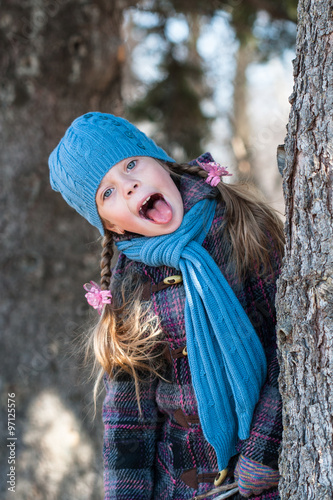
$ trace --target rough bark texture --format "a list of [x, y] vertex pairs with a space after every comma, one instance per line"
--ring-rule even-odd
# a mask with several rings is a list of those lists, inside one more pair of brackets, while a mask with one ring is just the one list
[[[99, 499], [103, 497], [102, 472], [102, 433], [100, 413], [92, 423], [92, 389], [79, 365], [83, 357], [75, 355], [78, 345], [76, 338], [86, 328], [87, 312], [82, 284], [92, 279], [98, 279], [99, 269], [98, 254], [100, 247], [98, 232], [66, 205], [59, 194], [51, 191], [48, 178], [48, 156], [74, 117], [91, 110], [121, 113], [120, 70], [123, 54], [120, 38], [122, 11], [130, 2], [73, 0], [13, 0], [1, 4], [0, 33], [1, 50], [0, 59], [1, 83], [0, 91], [1, 237], [1, 394], [2, 406], [1, 429], [1, 498], [40, 499]], [[8, 490], [7, 476], [9, 472], [7, 440], [7, 393], [15, 393], [16, 407], [15, 494]]]
[[284, 437], [280, 464], [281, 480], [280, 487], [281, 499], [328, 500], [333, 498], [333, 297], [333, 227], [332, 223], [333, 143], [333, 37], [332, 2], [328, 0], [299, 0], [297, 54], [294, 63], [295, 87], [290, 100], [292, 105], [285, 146], [286, 160], [283, 174], [286, 206], [286, 253], [283, 270], [278, 289], [278, 333], [281, 368], [280, 384], [284, 405]]

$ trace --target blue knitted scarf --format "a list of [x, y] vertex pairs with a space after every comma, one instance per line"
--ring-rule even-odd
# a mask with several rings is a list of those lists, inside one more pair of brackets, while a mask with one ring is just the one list
[[202, 245], [212, 223], [216, 207], [216, 200], [204, 199], [195, 204], [185, 215], [179, 228], [171, 234], [153, 237], [140, 237], [125, 241], [118, 242], [117, 246], [128, 258], [153, 266], [165, 265], [181, 271], [186, 294], [185, 315], [186, 338], [188, 357], [195, 394], [197, 399], [199, 416], [205, 438], [215, 448], [219, 470], [225, 469], [231, 456], [236, 453], [235, 447], [238, 437], [245, 440], [248, 436], [254, 408], [259, 398], [260, 390], [266, 375], [266, 360], [263, 348], [249, 319], [216, 263]]

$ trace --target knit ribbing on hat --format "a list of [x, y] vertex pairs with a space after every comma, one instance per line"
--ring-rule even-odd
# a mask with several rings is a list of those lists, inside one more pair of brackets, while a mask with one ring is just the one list
[[117, 247], [130, 259], [154, 266], [166, 265], [181, 271], [186, 295], [185, 313], [186, 342], [192, 380], [198, 404], [198, 411], [203, 431], [207, 440], [215, 449], [220, 471], [226, 467], [231, 456], [236, 453], [235, 445], [238, 437], [242, 439], [248, 438], [254, 409], [258, 401], [261, 388], [266, 376], [266, 357], [261, 343], [249, 319], [236, 296], [215, 262], [208, 252], [201, 246], [213, 220], [217, 201], [206, 199], [195, 204], [184, 217], [183, 222], [177, 230], [170, 234], [148, 238], [144, 237], [118, 242]]
[[125, 119], [109, 114], [97, 112], [91, 112], [79, 117], [72, 123], [59, 143], [49, 157], [50, 182], [53, 189], [60, 192], [67, 203], [92, 224], [97, 227], [102, 235], [104, 234], [103, 224], [99, 216], [95, 199], [98, 188], [105, 174], [117, 163], [127, 158], [138, 156], [146, 156], [165, 161], [174, 162], [162, 148], [158, 147], [155, 143], [136, 127]]

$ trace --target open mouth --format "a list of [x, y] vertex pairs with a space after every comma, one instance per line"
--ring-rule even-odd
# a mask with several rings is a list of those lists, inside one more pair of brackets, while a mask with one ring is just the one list
[[141, 218], [160, 224], [166, 224], [171, 220], [172, 216], [172, 210], [168, 202], [164, 198], [162, 194], [158, 193], [154, 193], [146, 198], [141, 206], [139, 210], [139, 214]]

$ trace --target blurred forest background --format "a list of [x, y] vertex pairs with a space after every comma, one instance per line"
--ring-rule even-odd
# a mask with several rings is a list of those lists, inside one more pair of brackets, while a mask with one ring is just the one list
[[[180, 162], [208, 151], [234, 174], [232, 181], [248, 179], [260, 187], [271, 202], [283, 212], [281, 182], [275, 160], [276, 148], [284, 139], [289, 110], [288, 97], [292, 90], [292, 66], [296, 29], [296, 0], [149, 0], [138, 2], [127, 0], [45, 0], [12, 0], [0, 3], [0, 60], [1, 260], [1, 449], [0, 498], [82, 500], [103, 498], [101, 394], [96, 419], [93, 421], [92, 386], [79, 346], [95, 316], [85, 303], [82, 285], [92, 279], [98, 280], [100, 243], [98, 232], [65, 204], [59, 194], [52, 192], [48, 178], [48, 156], [75, 117], [88, 111], [97, 110], [122, 115], [138, 124]], [[8, 492], [7, 393], [16, 393], [16, 494]]]

